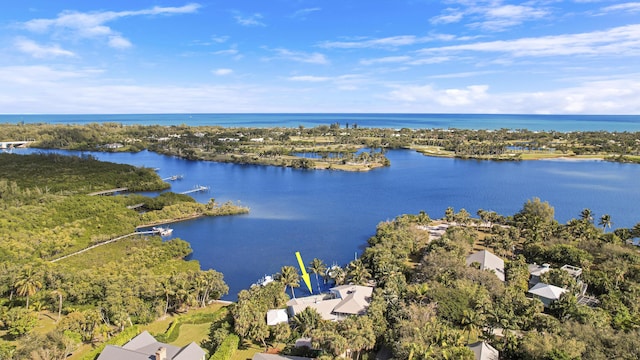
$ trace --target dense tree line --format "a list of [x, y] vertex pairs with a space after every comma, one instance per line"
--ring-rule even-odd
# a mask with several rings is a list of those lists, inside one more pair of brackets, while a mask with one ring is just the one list
[[606, 155], [610, 161], [640, 162], [640, 133], [596, 131], [578, 132], [532, 131], [521, 129], [479, 130], [455, 129], [383, 129], [342, 126], [340, 124], [322, 125], [310, 128], [226, 128], [215, 126], [160, 126], [124, 125], [113, 123], [81, 125], [58, 125], [40, 124], [0, 125], [0, 137], [13, 140], [35, 140], [34, 147], [102, 151], [138, 151], [143, 149], [194, 159], [282, 166], [301, 165], [291, 162], [291, 157], [298, 158], [300, 153], [315, 153], [324, 161], [331, 163], [359, 162], [363, 164], [369, 162], [389, 166], [383, 151], [371, 151], [366, 158], [356, 152], [363, 147], [375, 150], [418, 148], [422, 146], [432, 146], [440, 148], [458, 157], [519, 160], [522, 154], [529, 152], [542, 152], [572, 155]]
[[[3, 175], [0, 181], [0, 207], [4, 213], [0, 220], [0, 334], [0, 359], [28, 359], [57, 354], [62, 358], [81, 343], [100, 342], [130, 326], [150, 322], [169, 312], [182, 312], [189, 308], [204, 306], [226, 294], [228, 290], [221, 273], [212, 270], [202, 271], [197, 262], [183, 260], [191, 251], [190, 244], [178, 238], [163, 242], [159, 237], [133, 236], [57, 262], [49, 261], [96, 243], [134, 232], [137, 226], [201, 215], [229, 215], [248, 211], [232, 204], [217, 204], [213, 198], [206, 204], [197, 203], [186, 195], [165, 193], [153, 199], [142, 195], [88, 196], [89, 191], [141, 184], [147, 189], [159, 190], [167, 187], [152, 170], [101, 162], [89, 157], [66, 157], [58, 155], [19, 155], [1, 154], [0, 165]], [[45, 311], [56, 320], [55, 331], [45, 334], [38, 330], [39, 318]], [[144, 202], [146, 211], [140, 214], [127, 206]]]

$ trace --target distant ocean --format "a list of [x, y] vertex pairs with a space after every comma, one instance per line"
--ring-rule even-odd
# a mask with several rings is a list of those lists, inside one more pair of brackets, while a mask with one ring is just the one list
[[485, 129], [489, 130], [504, 129], [527, 129], [537, 131], [558, 131], [562, 132], [581, 131], [588, 131], [633, 132], [640, 131], [640, 115], [526, 115], [462, 114], [398, 114], [304, 113], [298, 114], [290, 113], [270, 114], [115, 114], [91, 115], [0, 115], [0, 123], [22, 123], [79, 124], [113, 122], [128, 125], [161, 125], [168, 126], [175, 125], [241, 127], [313, 127], [338, 123], [343, 127], [347, 125], [370, 128], [432, 128]]

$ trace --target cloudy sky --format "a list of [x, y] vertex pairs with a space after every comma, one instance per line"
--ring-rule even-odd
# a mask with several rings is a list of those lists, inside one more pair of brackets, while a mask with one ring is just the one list
[[0, 114], [48, 113], [198, 113], [299, 112], [477, 113], [634, 114], [640, 114], [640, 2], [585, 0], [502, 1], [498, 0], [225, 0], [179, 1], [175, 0], [99, 1], [72, 0], [26, 0], [5, 2], [0, 7]]

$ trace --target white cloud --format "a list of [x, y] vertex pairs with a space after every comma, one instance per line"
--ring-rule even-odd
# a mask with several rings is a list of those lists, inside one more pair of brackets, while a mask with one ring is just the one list
[[462, 78], [465, 78], [478, 76], [497, 73], [495, 72], [497, 71], [474, 71], [470, 72], [466, 72], [452, 73], [435, 75], [429, 76], [429, 78], [436, 79]]
[[613, 28], [608, 30], [585, 33], [548, 36], [533, 38], [523, 38], [512, 40], [506, 40], [483, 42], [423, 49], [419, 52], [423, 54], [450, 52], [460, 52], [467, 51], [507, 53], [515, 57], [532, 56], [602, 55], [633, 56], [640, 54], [640, 24], [636, 24]]
[[392, 48], [430, 41], [434, 38], [428, 37], [417, 37], [413, 35], [404, 35], [402, 36], [397, 36], [373, 39], [368, 39], [360, 41], [346, 41], [324, 42], [318, 45], [321, 47], [326, 48], [341, 48], [346, 49], [369, 48]]
[[360, 60], [360, 64], [365, 65], [385, 64], [392, 63], [407, 62], [413, 59], [409, 56], [389, 56], [391, 57], [386, 57], [371, 59], [364, 59]]
[[28, 54], [35, 58], [46, 58], [62, 56], [69, 57], [74, 57], [76, 56], [73, 52], [62, 49], [58, 44], [46, 46], [39, 44], [29, 39], [21, 38], [17, 38], [14, 43], [17, 49], [20, 51]]
[[503, 5], [501, 0], [481, 2], [483, 1], [459, 1], [460, 8], [446, 8], [443, 14], [431, 18], [430, 21], [433, 25], [456, 23], [460, 22], [466, 18], [470, 19], [469, 27], [480, 28], [487, 31], [503, 31], [510, 27], [516, 26], [528, 21], [539, 19], [550, 15], [550, 10], [524, 5]]
[[256, 13], [249, 16], [235, 15], [235, 19], [237, 23], [243, 26], [252, 27], [265, 27], [266, 25], [265, 23], [260, 20], [264, 17], [259, 13]]
[[323, 54], [314, 52], [315, 53], [308, 53], [288, 50], [288, 49], [279, 48], [273, 50], [277, 55], [278, 58], [283, 59], [299, 62], [317, 64], [327, 64], [329, 62]]
[[631, 74], [627, 76], [621, 76], [617, 79], [587, 82], [574, 86], [543, 91], [522, 91], [498, 93], [490, 93], [488, 85], [472, 85], [461, 88], [440, 89], [433, 85], [397, 85], [382, 98], [390, 103], [399, 102], [396, 106], [404, 111], [419, 112], [489, 113], [520, 113], [543, 114], [636, 114], [640, 113], [640, 104], [637, 100], [640, 96], [640, 78], [636, 75]]
[[288, 80], [294, 81], [305, 82], [325, 82], [331, 80], [331, 78], [327, 77], [323, 77], [308, 75], [305, 75], [301, 76], [293, 76], [288, 78]]
[[116, 12], [112, 11], [92, 12], [85, 13], [74, 11], [65, 11], [60, 13], [56, 18], [50, 19], [34, 19], [23, 23], [24, 28], [33, 32], [47, 32], [52, 31], [58, 36], [65, 37], [89, 39], [101, 38], [106, 39], [108, 44], [113, 47], [120, 49], [130, 47], [131, 43], [115, 31], [105, 24], [125, 17], [181, 14], [197, 12], [201, 5], [192, 3], [181, 7], [156, 7], [141, 10]]
[[460, 22], [464, 16], [464, 12], [459, 11], [459, 9], [453, 9], [449, 8], [445, 10], [446, 14], [436, 16], [430, 19], [431, 24], [447, 24]]
[[213, 52], [214, 55], [237, 55], [239, 51], [236, 49], [230, 48], [232, 49], [221, 50]]
[[220, 69], [213, 70], [212, 73], [217, 76], [222, 76], [229, 75], [233, 73], [233, 71], [232, 69], [224, 68], [218, 68]]
[[211, 37], [212, 41], [216, 43], [223, 43], [229, 40], [229, 36], [215, 36], [215, 35]]
[[321, 10], [321, 8], [317, 7], [313, 8], [307, 8], [298, 10], [295, 12], [290, 16], [291, 18], [300, 19], [306, 19], [307, 15], [312, 14], [310, 13], [316, 12]]
[[435, 88], [431, 85], [425, 85], [421, 86], [405, 86], [399, 87], [389, 93], [389, 98], [393, 100], [399, 100], [405, 102], [416, 102], [433, 101], [439, 105], [447, 107], [462, 106], [472, 105], [488, 97], [487, 91], [490, 88], [486, 85], [471, 85], [461, 89], [456, 88], [440, 90]]
[[409, 62], [408, 63], [408, 64], [413, 65], [425, 65], [441, 63], [446, 62], [451, 60], [451, 58], [447, 56], [428, 56], [430, 57], [426, 57], [413, 60]]
[[31, 88], [36, 88], [40, 86], [59, 84], [63, 81], [68, 81], [75, 79], [91, 77], [102, 72], [102, 70], [90, 69], [73, 70], [63, 69], [57, 69], [46, 66], [9, 66], [5, 67], [0, 67], [0, 84], [6, 85], [11, 88], [15, 85], [25, 85]]
[[111, 47], [117, 49], [124, 49], [132, 47], [132, 45], [130, 41], [123, 37], [118, 35], [114, 35], [109, 37], [108, 44]]
[[640, 12], [640, 2], [627, 2], [629, 3], [624, 3], [608, 6], [601, 9], [600, 8], [601, 13], [620, 12], [624, 12], [628, 14], [632, 14], [635, 13]]
[[[115, 85], [94, 75], [102, 73], [93, 69], [60, 69], [44, 66], [13, 66], [0, 68], [0, 108], [6, 113], [128, 113], [197, 112], [254, 112], [271, 110], [270, 105], [278, 106], [268, 100], [270, 92], [277, 93], [274, 89], [248, 85], [228, 86], [195, 85], [191, 86], [178, 86], [158, 84], [144, 85], [137, 84]], [[275, 110], [284, 111], [283, 107]]]

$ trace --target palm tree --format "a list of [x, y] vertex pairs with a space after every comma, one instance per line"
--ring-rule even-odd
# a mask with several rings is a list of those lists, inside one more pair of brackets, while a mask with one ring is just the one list
[[470, 333], [478, 328], [482, 316], [477, 310], [473, 310], [465, 309], [462, 314], [461, 318], [460, 323], [467, 331], [467, 343], [469, 343], [470, 337]]
[[319, 281], [318, 274], [325, 274], [327, 267], [325, 263], [321, 260], [316, 258], [314, 258], [310, 264], [309, 268], [308, 269], [309, 271], [315, 274], [316, 281], [318, 289], [318, 293], [322, 293], [321, 292]]
[[350, 279], [353, 282], [357, 285], [365, 285], [371, 277], [370, 271], [366, 267], [362, 260], [358, 259], [349, 263], [347, 272]]
[[342, 267], [335, 265], [328, 269], [327, 273], [330, 279], [331, 278], [335, 283], [335, 285], [343, 285], [346, 279], [346, 273]]
[[407, 290], [409, 291], [409, 295], [414, 299], [421, 305], [423, 304], [423, 301], [427, 299], [430, 288], [428, 284], [426, 283], [420, 283], [416, 284], [413, 284], [408, 286]]
[[291, 289], [292, 297], [295, 298], [294, 287], [300, 287], [300, 277], [295, 267], [291, 266], [283, 266], [280, 273], [278, 277], [280, 282], [286, 286], [289, 286]]
[[295, 315], [291, 320], [294, 329], [298, 330], [302, 336], [309, 336], [313, 330], [319, 328], [322, 322], [322, 317], [315, 308], [307, 307], [302, 311]]
[[57, 297], [58, 303], [58, 314], [56, 322], [60, 320], [61, 316], [62, 307], [63, 303], [63, 294], [61, 290], [55, 290], [51, 291], [51, 297]]
[[582, 210], [580, 214], [580, 218], [585, 221], [592, 223], [594, 219], [592, 210], [588, 209], [590, 208], [586, 208]]
[[42, 288], [42, 282], [39, 280], [38, 275], [34, 271], [32, 267], [28, 266], [22, 269], [22, 271], [18, 279], [15, 284], [16, 291], [18, 295], [22, 296], [26, 296], [26, 308], [29, 309], [29, 297], [33, 295]]
[[603, 231], [607, 232], [606, 231], [606, 227], [607, 227], [611, 228], [612, 224], [611, 217], [609, 214], [606, 214], [602, 215], [599, 221], [599, 225], [603, 226]]

